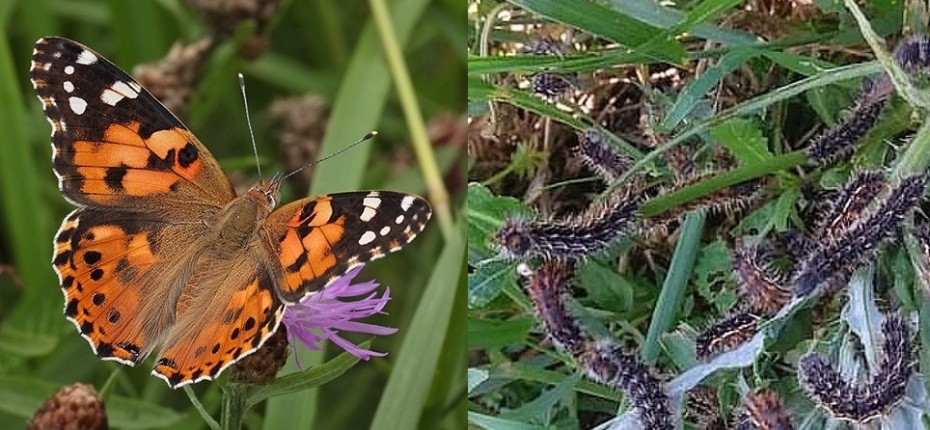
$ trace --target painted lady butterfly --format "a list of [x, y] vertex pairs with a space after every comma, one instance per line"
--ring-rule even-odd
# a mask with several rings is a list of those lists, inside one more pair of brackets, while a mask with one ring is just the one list
[[351, 192], [300, 199], [276, 210], [281, 176], [260, 183], [239, 197], [227, 176], [205, 147], [175, 116], [120, 68], [80, 43], [60, 38], [42, 38], [36, 43], [30, 76], [52, 128], [53, 166], [63, 196], [79, 207], [65, 218], [54, 241], [53, 263], [65, 295], [65, 313], [99, 357], [132, 366], [141, 362], [161, 343], [153, 373], [174, 387], [217, 377], [224, 369], [257, 349], [279, 326], [285, 307], [323, 288], [354, 267], [402, 248], [423, 230], [431, 214], [430, 205], [418, 196], [386, 191]]

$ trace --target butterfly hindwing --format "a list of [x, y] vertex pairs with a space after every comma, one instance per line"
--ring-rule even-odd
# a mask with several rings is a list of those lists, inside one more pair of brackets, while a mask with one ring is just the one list
[[163, 379], [173, 388], [189, 383], [214, 379], [227, 367], [259, 348], [276, 330], [283, 314], [284, 307], [274, 290], [274, 284], [268, 272], [261, 268], [254, 258], [241, 261], [231, 260], [201, 264], [188, 283], [178, 305], [179, 317], [165, 339], [164, 345], [156, 360], [153, 374]]
[[53, 266], [59, 277], [65, 298], [65, 314], [89, 342], [99, 357], [131, 365], [140, 363], [156, 345], [168, 328], [174, 316], [173, 310], [163, 306], [169, 296], [170, 279], [166, 279], [165, 273], [181, 273], [193, 254], [186, 238], [202, 236], [202, 227], [195, 224], [170, 224], [148, 214], [121, 210], [84, 207], [77, 209], [66, 217], [55, 239]]
[[85, 46], [66, 39], [50, 37], [41, 39], [36, 43], [30, 75], [37, 94], [43, 104], [47, 118], [52, 127], [53, 165], [63, 194], [76, 204], [130, 207], [134, 208], [161, 207], [169, 200], [187, 204], [203, 204], [209, 202], [221, 206], [236, 196], [228, 179], [216, 161], [194, 135], [152, 95], [117, 66]]
[[265, 228], [271, 252], [279, 258], [278, 286], [282, 299], [289, 304], [298, 301], [309, 293], [320, 289], [352, 268], [400, 249], [422, 231], [431, 215], [431, 209], [427, 201], [415, 195], [386, 191], [366, 191], [333, 194], [295, 201], [273, 212], [266, 221]]

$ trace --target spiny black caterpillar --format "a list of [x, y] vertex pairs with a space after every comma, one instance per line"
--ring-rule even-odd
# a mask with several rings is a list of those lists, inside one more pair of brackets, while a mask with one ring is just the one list
[[[846, 228], [831, 234], [835, 237], [825, 237], [823, 241], [815, 243], [811, 252], [800, 261], [792, 280], [795, 296], [802, 297], [810, 294], [824, 284], [844, 283], [858, 267], [873, 256], [881, 244], [895, 237], [899, 226], [907, 214], [919, 201], [926, 185], [926, 178], [922, 174], [903, 178], [897, 186], [892, 187], [884, 198], [879, 198], [876, 206], [859, 217]], [[839, 206], [847, 206], [848, 202], [840, 201]]]
[[628, 398], [643, 428], [659, 430], [674, 429], [674, 420], [663, 384], [650, 368], [635, 355], [626, 352], [621, 347], [610, 342], [599, 342], [592, 339], [569, 312], [565, 303], [566, 291], [574, 275], [572, 264], [560, 261], [546, 261], [534, 270], [523, 266], [524, 284], [534, 304], [534, 308], [547, 334], [556, 346], [570, 353], [589, 379], [623, 391]]
[[748, 393], [739, 412], [736, 429], [741, 430], [794, 430], [790, 415], [778, 393], [772, 390], [761, 390], [756, 392]]
[[847, 381], [827, 362], [826, 358], [816, 353], [809, 353], [801, 357], [798, 363], [798, 375], [801, 384], [808, 396], [833, 417], [860, 422], [864, 422], [889, 413], [901, 400], [904, 396], [908, 380], [913, 373], [915, 364], [912, 358], [912, 349], [909, 324], [900, 315], [888, 315], [882, 325], [881, 330], [884, 336], [881, 359], [875, 370], [866, 382]]

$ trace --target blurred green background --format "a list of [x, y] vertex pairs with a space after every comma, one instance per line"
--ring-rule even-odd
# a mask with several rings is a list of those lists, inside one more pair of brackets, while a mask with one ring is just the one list
[[[135, 368], [99, 360], [62, 314], [63, 297], [50, 264], [53, 234], [72, 207], [60, 196], [50, 163], [49, 129], [27, 76], [35, 40], [52, 34], [78, 40], [130, 72], [139, 64], [160, 62], [176, 42], [187, 45], [213, 34], [214, 44], [193, 72], [193, 91], [179, 116], [210, 150], [241, 190], [258, 181], [236, 73], [244, 73], [258, 151], [265, 176], [292, 168], [283, 164], [334, 152], [374, 129], [380, 133], [375, 139], [316, 167], [309, 185], [287, 184], [281, 194], [284, 202], [312, 194], [374, 188], [411, 192], [431, 198], [435, 216], [426, 231], [404, 250], [369, 265], [357, 280], [374, 279], [391, 288], [393, 299], [375, 323], [400, 328], [396, 335], [376, 339], [370, 348], [390, 355], [361, 363], [321, 388], [273, 398], [250, 409], [245, 419], [246, 428], [464, 428], [465, 419], [465, 331], [464, 318], [464, 229], [457, 224], [464, 204], [463, 182], [465, 125], [465, 3], [453, 0], [395, 0], [386, 5], [375, 1], [255, 1], [231, 2], [197, 0], [6, 1], [0, 3], [0, 131], [0, 346], [0, 428], [22, 428], [35, 409], [60, 386], [83, 381], [103, 391], [112, 428], [208, 428], [187, 397], [150, 375], [152, 359]], [[405, 64], [415, 103], [404, 106], [394, 73], [388, 68], [384, 53], [393, 41]], [[218, 382], [195, 383], [194, 391], [212, 416], [218, 417], [222, 393]], [[323, 109], [279, 105], [277, 117], [269, 109], [282, 99], [310, 94], [325, 102]], [[304, 365], [323, 362], [343, 351], [330, 344], [324, 353], [300, 355]], [[374, 17], [379, 5], [390, 11], [392, 25], [379, 34]], [[234, 4], [258, 6], [262, 13], [221, 13]], [[297, 146], [282, 144], [282, 133], [297, 138]], [[300, 138], [316, 135], [323, 138], [315, 147]], [[418, 158], [412, 142], [418, 139], [423, 143]], [[362, 343], [371, 337], [355, 336], [351, 340]], [[292, 357], [283, 373], [294, 370]]]

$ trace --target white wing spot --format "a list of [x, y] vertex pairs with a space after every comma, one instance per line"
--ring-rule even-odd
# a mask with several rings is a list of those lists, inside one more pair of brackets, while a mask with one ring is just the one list
[[45, 71], [49, 71], [51, 68], [52, 64], [50, 63], [46, 63], [42, 65], [42, 69]]
[[76, 61], [78, 64], [89, 65], [95, 63], [98, 59], [96, 55], [91, 52], [87, 50], [83, 50], [78, 56]]
[[52, 54], [53, 58], [60, 58], [62, 54], [60, 53], [62, 52], [55, 52]]
[[127, 98], [134, 99], [139, 95], [140, 89], [135, 88], [135, 86], [130, 85], [122, 81], [118, 81], [111, 86], [111, 90], [117, 92], [123, 96]]
[[415, 198], [410, 195], [408, 195], [403, 198], [401, 202], [401, 206], [402, 210], [406, 212], [411, 207], [413, 203]]
[[64, 70], [66, 74], [71, 75], [74, 73], [74, 67], [70, 65], [67, 65]]
[[377, 211], [366, 205], [360, 217], [360, 220], [364, 222], [369, 222], [377, 213]]
[[390, 231], [391, 230], [390, 226], [384, 226], [380, 231], [380, 235], [382, 236], [386, 236]]
[[401, 214], [396, 217], [395, 222], [397, 224], [402, 224], [405, 218], [403, 214]]
[[366, 245], [370, 243], [375, 240], [377, 236], [376, 235], [373, 231], [366, 231], [359, 239], [358, 244], [361, 245]]
[[111, 88], [104, 90], [101, 96], [101, 101], [109, 105], [114, 106], [124, 98], [134, 99], [139, 95], [138, 91], [128, 84], [119, 80], [111, 86]]
[[77, 97], [69, 97], [69, 103], [70, 107], [73, 112], [78, 115], [82, 115], [87, 107], [87, 103], [84, 99]]
[[101, 95], [101, 101], [111, 106], [116, 106], [117, 103], [125, 97], [123, 95], [111, 89], [105, 89]]
[[376, 217], [378, 207], [380, 206], [381, 200], [378, 196], [379, 194], [376, 192], [370, 192], [363, 200], [363, 204], [365, 207], [361, 216], [360, 217], [361, 221], [366, 222], [370, 221], [375, 215]]
[[66, 92], [70, 93], [74, 91], [75, 88], [72, 82], [68, 81], [63, 82], [63, 86]]

